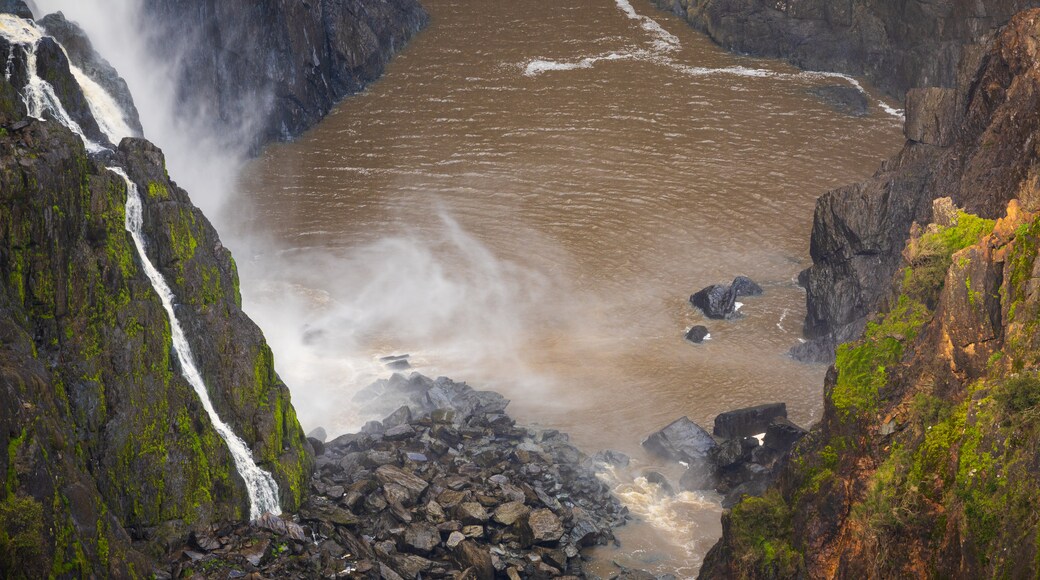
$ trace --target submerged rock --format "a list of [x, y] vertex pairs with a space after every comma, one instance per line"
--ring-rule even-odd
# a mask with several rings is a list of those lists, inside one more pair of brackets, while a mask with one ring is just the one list
[[685, 339], [693, 343], [698, 344], [709, 338], [710, 334], [708, 330], [705, 326], [698, 325], [692, 327], [685, 335]]
[[808, 90], [809, 94], [813, 95], [837, 112], [857, 117], [863, 117], [868, 115], [870, 110], [868, 98], [863, 91], [856, 87], [848, 85], [826, 85], [828, 86], [815, 87]]
[[736, 295], [731, 287], [718, 284], [707, 287], [692, 295], [689, 300], [692, 305], [702, 311], [706, 317], [714, 319], [724, 319], [731, 316], [735, 311]]

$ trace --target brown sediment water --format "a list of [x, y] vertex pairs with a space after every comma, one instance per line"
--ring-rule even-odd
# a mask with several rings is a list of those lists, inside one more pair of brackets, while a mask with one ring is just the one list
[[[782, 63], [727, 54], [682, 22], [640, 0], [485, 2], [474, 0], [425, 0], [433, 22], [365, 93], [345, 100], [329, 117], [295, 143], [271, 146], [243, 172], [233, 214], [223, 215], [227, 239], [236, 240], [247, 310], [264, 328], [306, 430], [322, 424], [331, 434], [357, 428], [365, 419], [350, 402], [353, 392], [388, 373], [377, 358], [407, 352], [415, 371], [445, 376], [504, 393], [517, 420], [566, 431], [584, 450], [615, 449], [633, 455], [634, 468], [618, 477], [618, 494], [641, 520], [620, 531], [621, 549], [599, 549], [597, 569], [606, 574], [611, 559], [679, 577], [694, 576], [704, 554], [720, 533], [717, 496], [685, 493], [670, 499], [635, 477], [644, 469], [664, 469], [675, 480], [678, 470], [640, 452], [644, 436], [684, 414], [707, 427], [721, 410], [784, 400], [794, 421], [807, 426], [820, 414], [824, 368], [791, 361], [785, 352], [800, 338], [805, 296], [793, 280], [807, 264], [814, 199], [827, 190], [865, 177], [902, 144], [901, 123], [871, 94], [867, 116], [856, 117], [836, 110], [809, 91], [826, 86], [853, 86], [850, 79], [802, 72]], [[750, 276], [766, 289], [762, 296], [743, 299], [742, 318], [708, 322], [686, 302], [691, 292], [739, 274]], [[684, 331], [695, 323], [708, 326], [712, 339], [697, 346], [683, 341]]]

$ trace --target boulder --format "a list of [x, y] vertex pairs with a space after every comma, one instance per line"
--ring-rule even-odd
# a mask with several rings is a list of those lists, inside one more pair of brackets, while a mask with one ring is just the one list
[[688, 330], [685, 335], [685, 339], [693, 343], [698, 344], [709, 338], [710, 334], [706, 326], [696, 325]]
[[399, 546], [400, 549], [425, 555], [431, 553], [440, 543], [440, 534], [436, 526], [428, 523], [413, 523], [406, 528]]
[[808, 431], [800, 427], [784, 417], [778, 417], [772, 421], [767, 428], [764, 443], [766, 447], [781, 453], [785, 453], [790, 450], [797, 441], [809, 433]]
[[407, 405], [403, 405], [383, 420], [382, 424], [385, 430], [389, 430], [393, 428], [408, 424], [412, 421], [412, 415], [411, 410]]
[[494, 521], [506, 526], [510, 526], [526, 517], [530, 512], [530, 508], [521, 502], [517, 501], [511, 501], [500, 505], [495, 511], [493, 517]]
[[649, 471], [644, 474], [645, 479], [650, 483], [656, 484], [664, 494], [671, 496], [675, 494], [674, 488], [673, 488], [664, 475], [657, 471]]
[[495, 570], [490, 552], [487, 548], [483, 547], [471, 540], [465, 540], [456, 545], [453, 551], [453, 555], [455, 560], [462, 569], [468, 572], [472, 569], [473, 577], [477, 580], [494, 580], [495, 576]]
[[705, 465], [688, 468], [681, 477], [679, 483], [679, 489], [682, 491], [696, 491], [709, 490], [714, 488], [716, 484], [716, 480], [714, 476], [714, 470]]
[[385, 485], [391, 483], [397, 484], [408, 491], [409, 497], [412, 502], [416, 501], [429, 484], [425, 481], [392, 465], [383, 465], [375, 470], [375, 475], [379, 482]]
[[712, 450], [717, 444], [709, 433], [686, 417], [682, 417], [660, 430], [650, 435], [642, 442], [642, 446], [652, 453], [662, 457], [674, 460], [687, 462], [694, 466], [706, 463]]
[[307, 438], [312, 438], [324, 443], [327, 441], [328, 436], [326, 431], [323, 427], [319, 426], [314, 429], [307, 434]]
[[692, 305], [702, 311], [706, 317], [714, 319], [723, 319], [731, 317], [735, 311], [736, 294], [730, 286], [717, 284], [704, 288], [691, 296], [689, 300]]
[[542, 508], [531, 511], [523, 525], [522, 535], [525, 545], [548, 543], [560, 540], [564, 533], [564, 528], [558, 516], [549, 509]]
[[739, 409], [722, 413], [715, 417], [714, 423], [713, 434], [719, 437], [730, 439], [736, 439], [760, 434], [765, 432], [772, 421], [777, 418], [787, 418], [786, 403], [772, 403]]
[[736, 276], [732, 282], [731, 287], [736, 297], [751, 296], [758, 296], [763, 293], [763, 289], [759, 285], [749, 278], [745, 276]]
[[460, 520], [464, 524], [470, 525], [477, 524], [482, 524], [490, 518], [484, 506], [477, 502], [462, 502], [456, 507], [455, 512], [456, 519]]

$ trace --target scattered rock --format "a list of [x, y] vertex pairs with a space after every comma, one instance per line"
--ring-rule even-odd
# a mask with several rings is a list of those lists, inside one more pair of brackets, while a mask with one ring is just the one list
[[695, 307], [700, 309], [706, 317], [714, 319], [724, 319], [732, 316], [735, 311], [735, 302], [736, 296], [731, 287], [715, 284], [699, 291], [690, 297], [690, 303]]
[[709, 338], [710, 335], [707, 327], [701, 325], [697, 325], [688, 330], [685, 335], [685, 339], [693, 343], [698, 344]]
[[528, 516], [524, 528], [525, 543], [532, 544], [539, 544], [559, 541], [564, 536], [564, 529], [558, 516], [549, 509], [535, 509]]

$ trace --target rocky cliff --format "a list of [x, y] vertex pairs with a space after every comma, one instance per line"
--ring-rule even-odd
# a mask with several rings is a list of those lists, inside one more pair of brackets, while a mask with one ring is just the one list
[[660, 7], [675, 12], [729, 50], [763, 56], [783, 58], [802, 68], [840, 72], [868, 78], [872, 84], [900, 99], [911, 88], [929, 86], [953, 88], [957, 83], [962, 47], [972, 44], [1020, 10], [1040, 4], [1030, 0], [1002, 0], [982, 2], [971, 0], [778, 0], [652, 0]]
[[[707, 557], [701, 577], [1023, 577], [1037, 574], [1039, 529], [1034, 508], [1040, 489], [1035, 468], [1040, 439], [1040, 393], [1038, 325], [1040, 310], [1040, 186], [1036, 140], [1038, 127], [1040, 10], [1022, 12], [990, 39], [963, 51], [956, 88], [911, 90], [908, 95], [907, 146], [870, 181], [825, 195], [817, 207], [809, 282], [843, 296], [828, 303], [837, 311], [869, 312], [871, 300], [881, 304], [880, 313], [868, 317], [861, 340], [841, 346], [826, 380], [824, 418], [797, 446], [777, 486], [762, 497], [747, 499], [724, 517], [724, 536]], [[886, 282], [868, 298], [856, 294], [856, 279], [885, 276]]]
[[[314, 459], [293, 412], [288, 391], [273, 370], [272, 354], [258, 328], [242, 313], [235, 263], [206, 219], [166, 173], [162, 153], [144, 140], [126, 139], [110, 150], [89, 155], [81, 138], [58, 121], [29, 119], [21, 94], [32, 67], [27, 50], [0, 43], [14, 74], [0, 79], [0, 383], [0, 472], [5, 477], [0, 506], [0, 576], [8, 578], [150, 576], [154, 560], [195, 526], [248, 517], [248, 496], [228, 451], [173, 357], [169, 317], [147, 277], [125, 226], [126, 183], [106, 167], [122, 167], [142, 192], [149, 259], [158, 267], [176, 295], [177, 313], [191, 340], [210, 395], [219, 414], [247, 444], [259, 466], [271, 472], [279, 485], [282, 508], [291, 509], [300, 504]], [[62, 50], [47, 38], [35, 50], [36, 70], [89, 135], [105, 143]]]
[[145, 3], [144, 22], [157, 40], [153, 45], [163, 50], [156, 55], [165, 60], [176, 54], [174, 73], [178, 101], [185, 115], [202, 114], [204, 120], [214, 125], [214, 134], [224, 134], [236, 141], [256, 146], [270, 141], [291, 139], [321, 119], [341, 97], [358, 91], [378, 77], [389, 60], [429, 19], [417, 0], [325, 0], [306, 2], [287, 0], [151, 0]]

